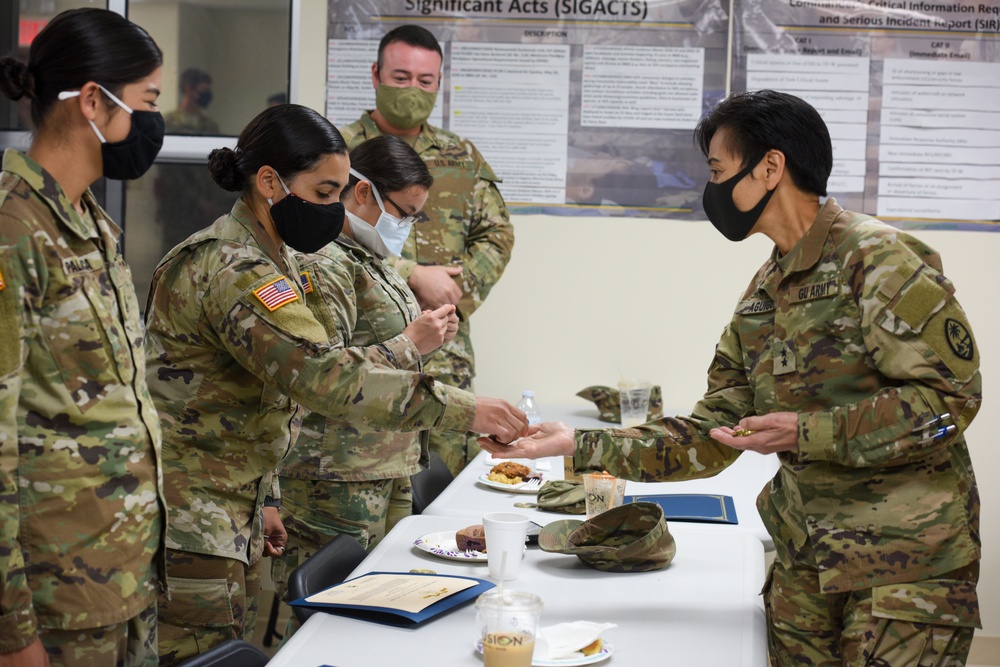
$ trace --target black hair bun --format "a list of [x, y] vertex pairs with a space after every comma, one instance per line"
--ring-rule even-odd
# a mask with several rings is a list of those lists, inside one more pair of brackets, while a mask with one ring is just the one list
[[212, 150], [209, 156], [208, 166], [215, 182], [226, 191], [235, 192], [244, 190], [244, 176], [240, 168], [238, 154], [231, 148], [225, 147]]
[[11, 57], [0, 58], [0, 88], [9, 99], [16, 101], [26, 96], [30, 98], [34, 98], [34, 78], [26, 64]]

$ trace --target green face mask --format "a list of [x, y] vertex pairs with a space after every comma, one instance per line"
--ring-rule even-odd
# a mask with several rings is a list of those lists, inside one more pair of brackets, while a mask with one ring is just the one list
[[398, 88], [380, 84], [376, 90], [376, 108], [385, 120], [394, 127], [401, 129], [411, 129], [419, 126], [428, 119], [435, 104], [437, 96], [436, 92], [428, 92], [416, 87]]

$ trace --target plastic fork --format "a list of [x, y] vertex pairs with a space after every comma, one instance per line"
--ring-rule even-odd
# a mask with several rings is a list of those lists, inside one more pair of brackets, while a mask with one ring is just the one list
[[542, 480], [535, 478], [522, 483], [520, 489], [535, 489], [540, 487], [542, 483]]

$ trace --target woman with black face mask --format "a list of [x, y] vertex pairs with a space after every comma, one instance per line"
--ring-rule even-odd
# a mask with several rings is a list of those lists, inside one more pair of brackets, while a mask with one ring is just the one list
[[6, 150], [0, 177], [0, 499], [0, 665], [156, 665], [156, 555], [162, 553], [163, 503], [159, 480], [160, 427], [145, 380], [141, 322], [130, 273], [120, 250], [121, 230], [106, 216], [88, 187], [102, 176], [117, 179], [137, 178], [149, 168], [163, 141], [163, 123], [157, 107], [163, 55], [145, 30], [107, 9], [82, 9], [60, 13], [32, 40], [27, 65], [12, 58], [0, 58], [0, 89], [10, 100], [29, 99], [35, 133], [28, 151]]
[[434, 427], [492, 433], [504, 442], [516, 438], [526, 426], [524, 415], [502, 400], [481, 399], [392, 364], [385, 349], [349, 347], [336, 338], [337, 324], [318, 320], [305, 301], [312, 284], [303, 280], [292, 250], [311, 254], [336, 239], [344, 223], [344, 208], [338, 199], [349, 178], [348, 150], [339, 132], [321, 115], [305, 107], [291, 104], [271, 107], [254, 118], [241, 133], [236, 148], [212, 151], [209, 166], [215, 181], [226, 190], [242, 193], [230, 212], [177, 246], [163, 259], [154, 273], [146, 315], [148, 380], [164, 429], [164, 487], [171, 511], [167, 528], [167, 573], [171, 596], [161, 601], [159, 635], [161, 664], [174, 664], [234, 636], [249, 638], [254, 628], [263, 556], [282, 557], [286, 535], [278, 513], [280, 496], [275, 468], [292, 444], [306, 409], [367, 428], [414, 432]]

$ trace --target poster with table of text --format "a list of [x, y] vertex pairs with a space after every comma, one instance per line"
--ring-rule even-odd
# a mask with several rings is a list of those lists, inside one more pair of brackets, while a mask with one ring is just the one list
[[733, 21], [732, 90], [774, 89], [796, 94], [816, 107], [828, 125], [833, 143], [834, 165], [828, 191], [846, 208], [867, 213], [899, 226], [1000, 230], [1000, 2], [929, 2], [922, 0], [885, 0], [858, 2], [851, 0], [734, 0]]
[[371, 71], [380, 38], [395, 26], [412, 23], [425, 27], [437, 37], [444, 51], [443, 78], [436, 106], [429, 122], [473, 141], [502, 181], [499, 187], [512, 212], [566, 215], [604, 215], [704, 219], [700, 198], [709, 172], [691, 137], [700, 116], [725, 96], [729, 0], [384, 0], [377, 2], [329, 0], [326, 116], [337, 126], [348, 124], [376, 105]]

